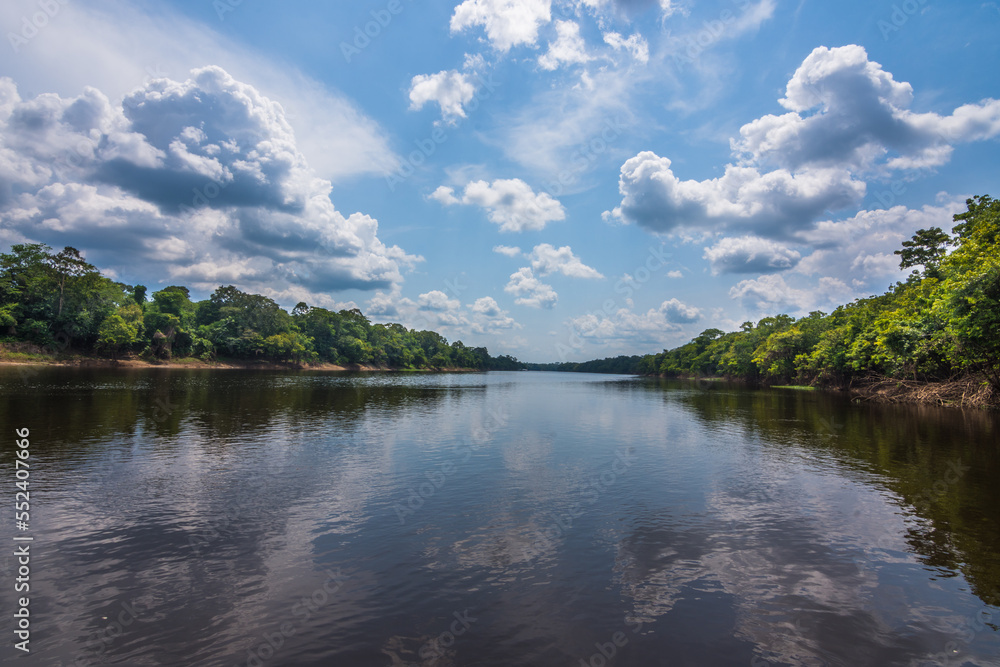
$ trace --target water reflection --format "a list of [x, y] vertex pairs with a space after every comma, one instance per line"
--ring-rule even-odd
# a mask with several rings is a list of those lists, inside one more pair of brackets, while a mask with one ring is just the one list
[[859, 665], [996, 664], [1000, 637], [995, 626], [1000, 575], [995, 418], [981, 414], [855, 405], [832, 396], [568, 374], [372, 375], [248, 372], [42, 370], [27, 386], [18, 375], [0, 367], [3, 423], [32, 428], [39, 547], [34, 605], [38, 664], [104, 662], [134, 665], [300, 665], [717, 664]]

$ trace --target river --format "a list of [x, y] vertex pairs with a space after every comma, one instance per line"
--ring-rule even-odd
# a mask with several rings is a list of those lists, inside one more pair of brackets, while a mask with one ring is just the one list
[[[509, 372], [455, 374], [294, 372], [233, 370], [20, 368], [0, 367], [5, 464], [1, 606], [9, 629], [0, 656], [17, 665], [318, 666], [555, 666], [1000, 665], [1000, 419], [991, 413], [908, 406], [858, 405], [836, 394], [584, 374]], [[30, 429], [31, 654], [15, 651], [14, 460], [16, 428]]]

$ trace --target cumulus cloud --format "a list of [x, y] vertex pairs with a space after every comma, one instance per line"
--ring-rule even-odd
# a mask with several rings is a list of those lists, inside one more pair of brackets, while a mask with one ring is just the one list
[[794, 173], [784, 169], [762, 173], [754, 167], [727, 165], [723, 177], [701, 181], [682, 181], [675, 176], [669, 159], [646, 150], [625, 162], [621, 169], [619, 188], [624, 200], [606, 217], [636, 223], [656, 232], [671, 232], [681, 228], [696, 231], [718, 228], [752, 230], [762, 234], [780, 235], [809, 223], [828, 211], [837, 210], [860, 203], [866, 191], [866, 183], [853, 179], [849, 171], [835, 168], [815, 169]]
[[679, 10], [672, 0], [576, 0], [577, 7], [585, 7], [600, 18], [611, 18], [618, 14], [626, 19], [656, 7], [660, 10], [661, 18], [667, 18]]
[[859, 171], [867, 170], [879, 164], [889, 169], [909, 169], [939, 166], [949, 161], [953, 144], [992, 138], [1000, 134], [1000, 101], [991, 99], [960, 107], [947, 116], [909, 111], [913, 96], [912, 86], [905, 82], [898, 82], [876, 62], [869, 61], [867, 53], [861, 46], [850, 45], [837, 48], [817, 47], [805, 60], [788, 83], [785, 97], [778, 102], [790, 112], [781, 116], [767, 115], [744, 126], [740, 131], [740, 139], [733, 142], [733, 149], [761, 163], [792, 169], [808, 166], [837, 166]]
[[883, 290], [887, 283], [906, 272], [899, 267], [899, 257], [893, 253], [918, 230], [934, 227], [949, 228], [954, 214], [964, 210], [964, 200], [959, 197], [943, 200], [937, 205], [927, 205], [919, 209], [911, 209], [901, 206], [885, 209], [861, 211], [848, 219], [820, 221], [813, 228], [797, 234], [796, 240], [814, 249], [812, 253], [802, 259], [795, 268], [794, 272], [809, 276], [819, 275], [838, 278], [860, 291], [871, 293]]
[[694, 322], [701, 318], [701, 313], [700, 309], [687, 305], [675, 298], [673, 298], [660, 304], [659, 310], [666, 318], [668, 322], [675, 323], [689, 323]]
[[801, 258], [800, 253], [776, 242], [754, 237], [745, 236], [737, 238], [723, 238], [714, 245], [705, 249], [704, 258], [709, 261], [714, 274], [725, 273], [768, 273], [786, 270], [795, 266]]
[[529, 256], [532, 270], [543, 276], [558, 272], [570, 277], [589, 279], [598, 279], [604, 277], [600, 272], [584, 264], [572, 251], [570, 246], [564, 246], [557, 249], [552, 245], [545, 243], [535, 246]]
[[526, 182], [516, 179], [497, 179], [491, 183], [481, 180], [471, 182], [466, 185], [461, 200], [454, 195], [454, 189], [446, 186], [440, 187], [429, 197], [445, 205], [463, 204], [479, 206], [487, 210], [489, 219], [500, 226], [501, 231], [513, 231], [542, 230], [549, 221], [561, 220], [565, 219], [565, 212], [560, 202], [546, 193], [535, 193]]
[[522, 254], [522, 250], [518, 247], [499, 245], [493, 247], [493, 252], [504, 255], [511, 258], [516, 257]]
[[433, 290], [419, 295], [416, 300], [401, 296], [398, 288], [389, 293], [379, 291], [367, 304], [366, 314], [377, 321], [394, 321], [415, 330], [433, 330], [443, 334], [452, 336], [468, 331], [469, 320], [458, 299], [451, 299], [444, 293], [438, 290]]
[[491, 297], [480, 297], [469, 307], [473, 314], [471, 328], [472, 332], [479, 334], [494, 333], [523, 328]]
[[443, 205], [448, 206], [454, 205], [462, 203], [461, 200], [454, 196], [454, 188], [446, 186], [439, 186], [428, 198], [437, 201]]
[[672, 338], [683, 329], [683, 325], [698, 321], [703, 316], [700, 310], [673, 298], [662, 303], [658, 307], [649, 309], [644, 313], [637, 313], [631, 307], [619, 309], [613, 313], [598, 312], [584, 315], [567, 321], [571, 331], [590, 342], [598, 344], [610, 344], [626, 342], [630, 344], [661, 344], [665, 341]]
[[450, 21], [450, 29], [454, 33], [476, 26], [483, 27], [490, 42], [496, 50], [505, 53], [515, 46], [523, 44], [534, 45], [537, 41], [539, 28], [551, 21], [551, 0], [466, 0], [456, 7]]
[[538, 59], [539, 66], [546, 70], [554, 70], [561, 66], [588, 62], [592, 58], [587, 54], [585, 42], [580, 34], [580, 25], [573, 21], [560, 21], [556, 22], [557, 39], [549, 45], [549, 50]]
[[[60, 3], [59, 19], [50, 21], [32, 40], [21, 56], [3, 59], [3, 73], [34, 91], [58, 92], [63, 97], [77, 96], [86, 84], [99, 90], [119, 108], [125, 96], [152, 79], [167, 78], [183, 79], [188, 71], [215, 63], [236, 78], [281, 103], [286, 119], [296, 131], [297, 145], [317, 174], [336, 183], [340, 178], [353, 178], [361, 174], [390, 174], [398, 165], [400, 158], [391, 151], [389, 134], [343, 93], [308, 76], [286, 62], [279, 62], [211, 28], [222, 23], [193, 20], [162, 5], [154, 13], [139, 4], [117, 0], [109, 0], [101, 3]], [[38, 3], [28, 0], [13, 0], [0, 4], [0, 25], [14, 27], [19, 33], [22, 18], [39, 10]]]
[[9, 176], [0, 190], [0, 212], [7, 223], [3, 240], [22, 239], [80, 247], [99, 266], [151, 280], [184, 280], [198, 288], [211, 288], [228, 281], [266, 294], [321, 293], [352, 288], [371, 289], [401, 283], [401, 269], [421, 259], [377, 239], [378, 222], [361, 212], [345, 216], [333, 207], [330, 182], [317, 176], [298, 149], [296, 139], [280, 105], [216, 66], [193, 71], [189, 80], [154, 79], [127, 97], [122, 106], [113, 106], [102, 92], [90, 87], [75, 99], [49, 94], [22, 101], [10, 80], [0, 81], [0, 173]]
[[784, 312], [799, 313], [833, 305], [837, 305], [854, 296], [854, 291], [839, 279], [830, 277], [821, 277], [816, 287], [811, 289], [800, 289], [789, 286], [781, 275], [765, 275], [757, 278], [742, 281], [730, 289], [729, 296], [734, 299], [741, 300], [745, 309], [752, 312], [771, 313]]
[[866, 192], [865, 178], [888, 175], [896, 171], [938, 166], [948, 161], [954, 143], [986, 140], [1000, 135], [1000, 101], [991, 99], [960, 107], [948, 116], [910, 111], [914, 91], [908, 83], [898, 82], [876, 62], [870, 61], [863, 47], [853, 45], [837, 48], [818, 47], [807, 57], [789, 81], [784, 98], [778, 102], [790, 112], [779, 116], [767, 115], [744, 125], [732, 145], [734, 162], [725, 166], [724, 175], [703, 181], [681, 180], [672, 172], [670, 159], [646, 151], [623, 163], [618, 187], [624, 199], [604, 217], [638, 224], [656, 232], [721, 230], [740, 231], [758, 236], [786, 239], [812, 226], [825, 215], [859, 205]]
[[428, 310], [439, 311], [447, 311], [456, 309], [462, 304], [456, 299], [449, 299], [445, 293], [439, 290], [433, 290], [429, 292], [419, 295], [417, 302], [420, 307]]
[[608, 32], [603, 34], [603, 38], [605, 42], [616, 50], [626, 50], [637, 61], [643, 64], [647, 64], [649, 59], [649, 49], [647, 41], [640, 34], [635, 33], [627, 38], [616, 32]]
[[470, 77], [456, 70], [449, 70], [430, 75], [420, 75], [414, 76], [411, 82], [409, 93], [410, 105], [410, 110], [420, 110], [426, 103], [433, 102], [439, 105], [443, 118], [447, 121], [453, 122], [457, 119], [466, 117], [464, 105], [473, 99], [476, 89]]
[[511, 331], [524, 328], [491, 297], [481, 297], [464, 307], [457, 298], [451, 298], [443, 292], [436, 290], [421, 294], [414, 300], [403, 296], [396, 290], [388, 293], [379, 290], [367, 303], [366, 314], [377, 321], [388, 322], [397, 322], [411, 329], [437, 331], [454, 341], [470, 335], [480, 335], [507, 334]]
[[515, 295], [517, 304], [535, 308], [550, 309], [554, 307], [559, 296], [550, 285], [543, 283], [536, 278], [530, 268], [524, 267], [511, 275], [508, 284], [504, 287], [505, 292]]

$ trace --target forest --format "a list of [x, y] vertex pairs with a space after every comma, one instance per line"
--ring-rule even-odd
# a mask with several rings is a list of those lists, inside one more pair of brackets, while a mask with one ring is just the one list
[[372, 324], [358, 309], [333, 311], [300, 303], [289, 313], [268, 297], [246, 293], [232, 286], [220, 286], [206, 300], [191, 301], [189, 288], [173, 285], [148, 295], [145, 285], [130, 286], [107, 278], [70, 246], [57, 253], [44, 244], [14, 244], [9, 253], [0, 254], [0, 342], [8, 351], [22, 349], [62, 354], [83, 353], [116, 359], [134, 355], [152, 362], [193, 357], [209, 362], [220, 358], [306, 364], [370, 365], [382, 368], [419, 369], [457, 368], [483, 370], [518, 370], [524, 365], [509, 355], [492, 357], [484, 347], [468, 347], [460, 341], [450, 343], [437, 332], [411, 330], [400, 324]]
[[57, 253], [44, 244], [15, 244], [0, 260], [0, 344], [26, 343], [52, 351], [74, 351], [116, 358], [134, 355], [154, 361], [181, 358], [256, 360], [299, 363], [367, 364], [380, 367], [419, 369], [450, 368], [631, 373], [672, 377], [723, 377], [760, 385], [794, 384], [838, 388], [858, 386], [949, 385], [966, 394], [973, 391], [980, 402], [997, 403], [1000, 382], [1000, 202], [986, 195], [967, 199], [967, 211], [955, 215], [951, 234], [939, 228], [921, 229], [897, 251], [901, 267], [913, 269], [905, 281], [896, 282], [885, 294], [855, 300], [827, 314], [818, 310], [798, 319], [785, 313], [742, 324], [739, 331], [706, 330], [685, 345], [656, 354], [567, 363], [525, 364], [510, 356], [491, 357], [486, 348], [449, 342], [437, 332], [411, 330], [400, 324], [372, 324], [358, 309], [333, 311], [300, 303], [289, 313], [268, 297], [246, 293], [230, 285], [217, 288], [208, 299], [192, 302], [188, 288], [174, 285], [148, 295], [144, 285], [131, 286], [108, 279], [70, 246]]
[[578, 372], [616, 374], [637, 374], [638, 364], [645, 358], [640, 355], [629, 356], [621, 355], [620, 356], [582, 362], [525, 363], [526, 370], [540, 371]]
[[[885, 294], [858, 299], [827, 314], [817, 311], [798, 319], [784, 314], [743, 323], [740, 330], [728, 333], [710, 328], [680, 347], [643, 357], [635, 369], [637, 373], [673, 377], [724, 377], [761, 385], [795, 384], [837, 388], [868, 386], [899, 389], [938, 386], [934, 391], [962, 392], [962, 400], [974, 397], [973, 403], [996, 404], [1000, 386], [1000, 202], [986, 195], [967, 199], [967, 211], [955, 215], [951, 235], [939, 228], [921, 229], [897, 251], [901, 268], [913, 270], [905, 281], [896, 282]], [[952, 397], [942, 394], [940, 402], [953, 402]]]

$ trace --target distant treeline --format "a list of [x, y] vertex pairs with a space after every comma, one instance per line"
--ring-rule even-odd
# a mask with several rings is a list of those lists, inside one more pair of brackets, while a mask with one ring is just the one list
[[0, 343], [30, 343], [51, 352], [80, 352], [113, 357], [136, 354], [148, 359], [197, 357], [207, 361], [222, 355], [231, 359], [305, 363], [368, 364], [383, 367], [425, 369], [450, 367], [489, 370], [519, 370], [524, 364], [508, 355], [493, 358], [484, 347], [469, 347], [458, 341], [451, 344], [436, 332], [411, 330], [400, 324], [372, 324], [359, 309], [332, 311], [299, 303], [289, 314], [266, 296], [245, 293], [232, 286], [219, 287], [207, 300], [192, 302], [188, 288], [174, 285], [148, 295], [145, 285], [128, 286], [105, 277], [70, 246], [55, 254], [45, 244], [16, 244], [0, 258]]
[[856, 300], [827, 314], [816, 311], [798, 320], [785, 314], [743, 324], [740, 331], [729, 333], [709, 328], [684, 346], [643, 357], [637, 368], [638, 373], [671, 376], [722, 376], [760, 384], [795, 383], [842, 387], [886, 378], [901, 381], [936, 382], [962, 379], [997, 395], [1000, 381], [1000, 203], [985, 195], [967, 200], [968, 210], [953, 217], [957, 224], [950, 235], [939, 228], [920, 230], [895, 253], [900, 256], [902, 268], [916, 267], [906, 281], [896, 283], [884, 295]]
[[540, 363], [525, 363], [526, 370], [541, 371], [581, 372], [617, 374], [634, 374], [639, 373], [639, 364], [645, 358], [639, 355], [633, 356], [621, 356], [583, 362], [561, 362], [538, 364]]

